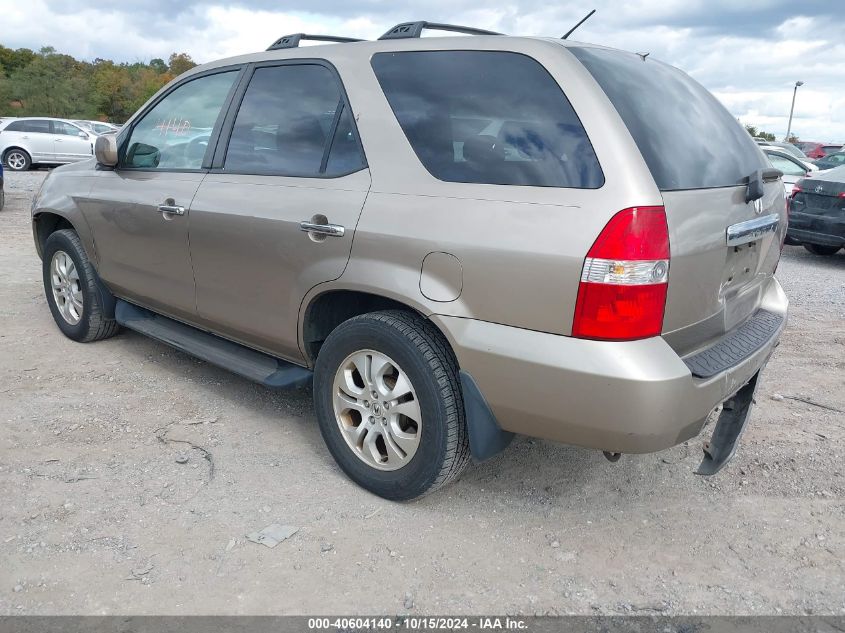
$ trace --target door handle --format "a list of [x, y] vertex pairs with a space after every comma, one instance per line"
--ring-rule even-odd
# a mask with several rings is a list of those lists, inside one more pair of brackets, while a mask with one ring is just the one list
[[345, 233], [345, 227], [338, 225], [326, 223], [322, 224], [315, 223], [308, 221], [300, 221], [300, 230], [305, 232], [337, 237], [342, 237]]
[[62, 139], [60, 138], [54, 138], [54, 141], [57, 142], [62, 142]]
[[173, 215], [177, 215], [181, 216], [185, 214], [185, 208], [174, 204], [158, 204], [158, 210], [163, 213]]

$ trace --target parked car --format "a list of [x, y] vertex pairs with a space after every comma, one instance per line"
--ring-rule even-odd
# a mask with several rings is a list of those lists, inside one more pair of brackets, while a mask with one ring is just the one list
[[790, 195], [794, 186], [800, 179], [809, 175], [812, 170], [805, 164], [784, 151], [777, 149], [765, 147], [760, 147], [774, 168], [778, 169], [782, 174], [782, 180], [786, 195]]
[[69, 121], [62, 119], [39, 117], [23, 117], [4, 122], [0, 128], [0, 156], [4, 164], [13, 171], [24, 171], [37, 164], [64, 164], [89, 159], [93, 157], [93, 140], [95, 136]]
[[831, 256], [845, 246], [845, 165], [830, 170], [815, 173], [798, 181], [789, 200], [790, 213], [788, 231], [788, 237], [792, 243], [801, 243], [810, 252], [817, 255]]
[[119, 130], [119, 127], [106, 122], [80, 120], [74, 120], [73, 122], [84, 129], [97, 135], [114, 132]]
[[793, 143], [771, 141], [768, 141], [757, 144], [764, 146], [775, 147], [783, 151], [785, 151], [794, 157], [805, 162], [809, 162], [810, 159], [797, 147]]
[[98, 137], [95, 160], [53, 170], [33, 203], [31, 220], [49, 307], [60, 331], [83, 343], [114, 336], [123, 325], [274, 388], [312, 383], [316, 417], [329, 450], [349, 478], [386, 499], [413, 499], [458, 477], [472, 456], [481, 461], [503, 449], [516, 433], [603, 450], [609, 458], [664, 449], [698, 436], [714, 407], [726, 401], [697, 472], [712, 475], [730, 460], [752, 404], [757, 381], [784, 328], [788, 301], [774, 275], [786, 226], [785, 197], [779, 175], [735, 118], [689, 75], [649, 57], [570, 41], [493, 35], [416, 39], [428, 23], [400, 24], [378, 41], [295, 48], [302, 35], [286, 36], [265, 52], [217, 61], [190, 70], [163, 88], [117, 134]]
[[811, 142], [807, 143], [802, 143], [800, 149], [805, 153], [808, 158], [815, 160], [823, 158], [829, 154], [841, 151], [843, 147], [841, 144], [827, 144]]
[[841, 151], [835, 153], [829, 154], [822, 158], [815, 161], [815, 164], [818, 169], [823, 170], [831, 169], [845, 165], [845, 152]]
[[789, 158], [797, 160], [798, 163], [803, 166], [804, 170], [808, 172], [815, 171], [819, 169], [814, 162], [807, 158], [801, 159], [796, 157], [792, 154], [783, 150], [782, 148], [772, 145], [760, 145], [760, 149], [764, 151], [764, 153], [768, 150], [787, 154]]

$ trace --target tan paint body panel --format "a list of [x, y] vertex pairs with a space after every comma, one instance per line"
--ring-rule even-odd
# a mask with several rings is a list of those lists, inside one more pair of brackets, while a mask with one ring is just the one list
[[[302, 298], [314, 285], [340, 277], [348, 261], [354, 233], [370, 184], [368, 169], [344, 177], [329, 179], [223, 174], [209, 174], [202, 184], [191, 208], [191, 250], [196, 280], [196, 297], [199, 323], [228, 337], [287, 359], [304, 362], [297, 336], [298, 315]], [[309, 220], [316, 214], [324, 214], [331, 223], [347, 228], [343, 237], [329, 237], [317, 242], [300, 229], [300, 222]]]
[[[116, 295], [128, 297], [150, 308], [181, 319], [192, 319], [195, 314], [194, 280], [189, 243], [190, 205], [205, 174], [201, 173], [160, 172], [141, 170], [97, 171], [95, 182], [85, 206], [85, 214], [94, 231], [98, 246], [98, 274]], [[156, 208], [168, 199], [188, 210], [184, 216], [166, 216]]]

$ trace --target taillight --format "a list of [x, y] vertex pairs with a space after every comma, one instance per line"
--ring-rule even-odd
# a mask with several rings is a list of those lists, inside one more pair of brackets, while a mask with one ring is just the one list
[[667, 290], [670, 255], [668, 229], [664, 207], [632, 207], [619, 212], [607, 224], [589, 251], [583, 265], [576, 305], [572, 333], [573, 337], [604, 340], [630, 340], [646, 338], [659, 335], [662, 329]]

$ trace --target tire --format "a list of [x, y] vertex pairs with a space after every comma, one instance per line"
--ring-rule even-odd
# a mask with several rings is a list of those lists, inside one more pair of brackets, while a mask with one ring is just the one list
[[[384, 311], [366, 314], [348, 320], [332, 331], [320, 350], [316, 363], [313, 394], [319, 427], [329, 450], [343, 471], [356, 483], [373, 493], [386, 499], [400, 501], [415, 499], [457, 479], [469, 463], [470, 452], [457, 363], [446, 341], [431, 323], [409, 312]], [[366, 397], [341, 399], [340, 385], [349, 390], [350, 381], [365, 392], [368, 386], [378, 389], [380, 397], [365, 407]], [[354, 369], [345, 373], [342, 368], [362, 366], [351, 359], [371, 358], [364, 372], [376, 368], [386, 357], [391, 366], [366, 379]], [[399, 383], [404, 374], [408, 382], [408, 393], [403, 395]], [[348, 400], [356, 403], [347, 411], [338, 411]], [[387, 460], [378, 463], [372, 455]], [[365, 443], [374, 437], [373, 444]]]
[[3, 157], [4, 164], [12, 171], [25, 171], [31, 168], [32, 162], [30, 155], [24, 150], [17, 148], [12, 148], [7, 150]]
[[[68, 229], [53, 232], [46, 241], [43, 254], [43, 279], [47, 301], [57, 326], [68, 338], [80, 342], [89, 342], [108, 338], [119, 332], [119, 325], [114, 319], [114, 298], [99, 279], [85, 252], [75, 231]], [[54, 260], [59, 269], [64, 262], [64, 273], [55, 278], [62, 287], [61, 292], [54, 292]], [[82, 299], [79, 308], [71, 297]]]
[[832, 246], [813, 244], [809, 244], [805, 243], [803, 245], [806, 250], [815, 255], [824, 256], [829, 256], [833, 255], [839, 251], [841, 247], [836, 246]]

